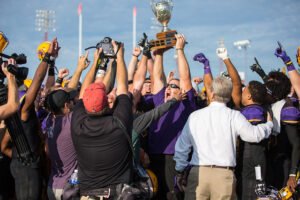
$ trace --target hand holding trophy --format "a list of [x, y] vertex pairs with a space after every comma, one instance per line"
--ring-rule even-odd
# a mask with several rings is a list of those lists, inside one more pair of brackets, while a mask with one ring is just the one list
[[175, 34], [177, 33], [176, 30], [170, 30], [167, 26], [171, 18], [172, 8], [173, 10], [173, 4], [172, 0], [151, 0], [151, 2], [152, 10], [155, 15], [157, 19], [162, 25], [163, 27], [162, 32], [156, 34], [156, 40], [151, 40], [150, 42], [151, 46], [151, 50], [161, 49], [175, 46], [176, 45], [176, 41]]

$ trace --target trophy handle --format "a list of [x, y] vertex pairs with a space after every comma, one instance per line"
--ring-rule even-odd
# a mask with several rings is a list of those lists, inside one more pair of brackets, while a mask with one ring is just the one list
[[156, 9], [154, 8], [156, 8], [156, 4], [155, 0], [150, 0], [150, 4], [153, 12], [155, 14], [156, 13]]

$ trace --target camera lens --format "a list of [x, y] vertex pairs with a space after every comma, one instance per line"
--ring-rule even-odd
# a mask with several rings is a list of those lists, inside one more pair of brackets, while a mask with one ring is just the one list
[[109, 38], [105, 37], [103, 40], [104, 43], [109, 43]]

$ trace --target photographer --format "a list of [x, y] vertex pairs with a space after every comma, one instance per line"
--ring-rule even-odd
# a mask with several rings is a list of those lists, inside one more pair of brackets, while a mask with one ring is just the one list
[[59, 49], [58, 43], [56, 37], [51, 43], [50, 47], [48, 51], [42, 61], [39, 65], [36, 71], [31, 85], [27, 91], [25, 97], [21, 103], [19, 109], [22, 127], [17, 127], [23, 129], [31, 151], [35, 158], [27, 165], [20, 160], [18, 155], [16, 146], [14, 145], [12, 149], [12, 159], [10, 167], [12, 175], [15, 181], [15, 186], [16, 198], [19, 200], [24, 199], [40, 199], [41, 192], [42, 186], [42, 180], [40, 160], [42, 147], [41, 143], [40, 132], [40, 125], [35, 110], [34, 103], [37, 96], [42, 83], [46, 75], [49, 66], [53, 60], [57, 57]]
[[123, 45], [119, 46], [114, 42], [112, 42], [116, 54], [117, 70], [116, 78], [117, 82], [117, 99], [113, 111], [109, 110], [105, 88], [107, 83], [103, 82], [93, 82], [95, 77], [97, 60], [102, 51], [102, 48], [97, 49], [94, 55], [94, 62], [86, 76], [80, 92], [79, 101], [75, 106], [73, 113], [71, 124], [71, 133], [77, 155], [79, 170], [78, 174], [81, 199], [96, 199], [104, 196], [108, 199], [115, 199], [121, 188], [124, 183], [130, 184], [131, 178], [131, 173], [132, 157], [127, 140], [119, 123], [122, 123], [130, 136], [132, 125], [132, 103], [128, 96], [127, 73], [124, 58], [124, 52]]
[[8, 91], [8, 96], [7, 103], [1, 106], [0, 107], [0, 120], [6, 119], [7, 118], [17, 111], [18, 107], [18, 97], [17, 86], [15, 76], [7, 71], [7, 67], [9, 64], [16, 65], [16, 61], [13, 59], [9, 59], [7, 63], [5, 62], [2, 63], [2, 70], [5, 75], [7, 79]]

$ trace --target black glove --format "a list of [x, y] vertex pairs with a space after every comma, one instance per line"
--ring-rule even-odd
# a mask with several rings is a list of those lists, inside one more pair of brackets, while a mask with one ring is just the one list
[[143, 50], [143, 55], [148, 57], [148, 59], [151, 59], [152, 58], [151, 53], [151, 47], [152, 47], [150, 43], [149, 43], [147, 39], [146, 39], [145, 43], [143, 44], [145, 44]]
[[268, 79], [268, 77], [265, 72], [262, 68], [258, 62], [256, 58], [254, 58], [256, 63], [251, 66], [250, 67], [251, 70], [255, 72], [261, 77], [264, 82], [266, 82]]
[[147, 36], [144, 32], [143, 35], [143, 37], [139, 40], [138, 45], [139, 46], [143, 48], [145, 47], [145, 43], [147, 40]]

